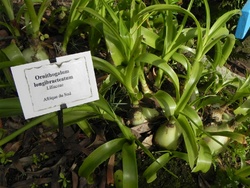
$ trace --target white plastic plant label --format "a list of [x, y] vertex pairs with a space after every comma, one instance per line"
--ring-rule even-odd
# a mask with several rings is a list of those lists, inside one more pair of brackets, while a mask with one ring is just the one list
[[47, 60], [11, 67], [11, 69], [25, 118], [27, 119], [60, 110], [60, 105], [65, 103], [67, 107], [71, 107], [94, 101], [99, 99], [93, 65], [90, 52], [84, 52], [82, 53], [74, 54], [57, 58], [55, 63], [51, 63]]

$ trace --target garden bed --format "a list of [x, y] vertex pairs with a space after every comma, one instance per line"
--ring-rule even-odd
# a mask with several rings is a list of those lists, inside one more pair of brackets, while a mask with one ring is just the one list
[[[226, 23], [236, 24], [234, 19], [231, 23], [229, 19], [239, 16], [239, 10], [224, 10], [213, 23], [210, 15], [209, 4], [206, 0], [201, 5], [178, 1], [154, 2], [132, 1], [117, 2], [95, 1], [52, 1], [48, 4], [36, 2], [33, 16], [41, 19], [37, 26], [32, 19], [32, 8], [27, 5], [32, 1], [13, 1], [13, 13], [17, 18], [13, 21], [2, 1], [0, 16], [0, 119], [0, 187], [20, 188], [25, 187], [101, 187], [151, 187], [242, 187], [250, 185], [249, 177], [249, 96], [250, 92], [248, 87], [250, 80], [248, 76], [250, 68], [249, 53], [250, 45], [248, 37], [244, 42], [236, 40], [233, 34], [234, 27]], [[64, 110], [64, 124], [63, 133], [58, 131], [57, 112], [29, 120], [24, 119], [9, 67], [40, 60], [40, 53], [45, 54], [45, 59], [91, 50], [92, 54], [100, 100]], [[196, 12], [201, 6], [204, 11], [204, 18], [198, 19], [200, 15]], [[27, 58], [26, 50], [35, 53]], [[197, 15], [193, 14], [189, 6], [193, 6]], [[162, 138], [157, 139], [160, 134]], [[168, 141], [173, 138], [173, 142]]]

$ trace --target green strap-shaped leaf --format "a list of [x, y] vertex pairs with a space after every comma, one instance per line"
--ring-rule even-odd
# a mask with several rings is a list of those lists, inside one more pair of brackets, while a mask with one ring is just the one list
[[103, 5], [111, 17], [115, 24], [117, 24], [119, 22], [119, 18], [118, 17], [114, 11], [105, 0], [100, 1], [104, 4]]
[[13, 66], [16, 66], [16, 62], [8, 61], [2, 61], [4, 62], [0, 62], [0, 69], [9, 68]]
[[250, 110], [250, 98], [247, 99], [247, 100], [236, 109], [234, 110], [234, 114], [238, 115], [242, 115], [241, 114], [245, 116], [248, 114], [249, 114]]
[[123, 171], [119, 169], [117, 170], [116, 170], [115, 174], [114, 172], [115, 186], [117, 188], [123, 188]]
[[102, 82], [102, 84], [99, 89], [99, 93], [103, 96], [107, 95], [106, 94], [110, 89], [117, 81], [117, 79], [111, 74], [109, 74], [106, 79]]
[[207, 106], [207, 105], [216, 104], [216, 103], [219, 104], [223, 104], [224, 102], [225, 101], [221, 100], [221, 97], [216, 95], [208, 95], [200, 97], [199, 96], [198, 100], [197, 100], [192, 104], [197, 107], [196, 108], [198, 111], [201, 108], [203, 108]]
[[155, 160], [155, 157], [154, 156], [149, 149], [142, 144], [142, 142], [137, 139], [135, 139], [136, 144], [143, 150], [145, 154], [149, 156], [152, 160]]
[[216, 43], [220, 42], [223, 39], [228, 35], [229, 35], [229, 30], [227, 28], [223, 27], [223, 28], [218, 29], [214, 35], [213, 38], [208, 38], [207, 42], [204, 45], [202, 51], [203, 55], [204, 55], [216, 45]]
[[62, 47], [62, 51], [65, 52], [66, 52], [67, 47], [70, 37], [74, 31], [75, 31], [77, 27], [85, 23], [86, 22], [84, 22], [80, 20], [75, 20], [69, 23], [68, 24], [66, 30], [64, 34], [63, 44]]
[[169, 10], [164, 13], [164, 22], [165, 30], [164, 28], [165, 33], [163, 49], [163, 55], [168, 54], [171, 49], [171, 45], [173, 44], [173, 40], [176, 35], [176, 27], [174, 26], [173, 19], [173, 14], [171, 10]]
[[52, 1], [53, 0], [44, 0], [46, 1], [42, 1], [41, 5], [37, 14], [37, 17], [40, 25], [40, 23], [43, 17], [44, 13], [45, 12]]
[[125, 77], [125, 86], [129, 93], [133, 102], [131, 103], [137, 103], [139, 99], [140, 98], [135, 96], [137, 95], [139, 90], [138, 87], [138, 83], [140, 78], [142, 78], [141, 75], [143, 75], [143, 65], [145, 64], [138, 63], [137, 64], [136, 59], [141, 53], [141, 46], [142, 36], [141, 36], [136, 39], [133, 49], [130, 51], [131, 56], [125, 69], [126, 71], [124, 75]]
[[199, 31], [201, 34], [204, 33], [204, 29], [200, 28], [201, 29], [195, 28], [184, 28], [179, 35], [177, 39], [173, 42], [172, 46], [171, 51], [174, 51], [175, 52], [181, 45], [185, 45], [190, 39], [194, 39], [194, 38], [198, 37]]
[[214, 54], [215, 52], [213, 60], [213, 66], [216, 67], [219, 65], [220, 65], [222, 57], [222, 42], [217, 42], [214, 47]]
[[176, 116], [182, 110], [183, 110], [189, 101], [191, 97], [202, 74], [203, 68], [203, 64], [201, 62], [197, 61], [195, 61], [193, 66], [190, 72], [190, 75], [188, 79], [187, 77], [187, 81], [184, 88], [184, 91], [180, 99], [177, 104], [176, 111], [175, 110]]
[[232, 51], [234, 47], [235, 43], [236, 40], [234, 35], [233, 34], [229, 34], [226, 38], [226, 42], [224, 44], [222, 51], [222, 56], [221, 61], [219, 65], [219, 66], [223, 66], [226, 62]]
[[15, 62], [15, 65], [18, 65], [26, 63], [24, 58], [20, 50], [16, 45], [17, 44], [11, 43], [9, 46], [3, 49], [2, 50], [2, 51], [10, 61]]
[[213, 38], [217, 31], [224, 26], [225, 26], [226, 22], [232, 18], [232, 16], [239, 14], [240, 14], [240, 10], [231, 10], [233, 11], [229, 11], [224, 14], [220, 17], [218, 18], [209, 31], [209, 38]]
[[[89, 105], [85, 104], [84, 105], [76, 106], [77, 107], [68, 108], [63, 110], [63, 115], [64, 125], [66, 126], [78, 123], [80, 121], [84, 121], [84, 120], [96, 117], [99, 117], [103, 115], [97, 113], [96, 109]], [[55, 118], [51, 118], [49, 119], [42, 123], [47, 126], [57, 127], [58, 125], [58, 117], [53, 117]]]
[[[2, 51], [5, 55], [11, 62], [12, 63], [8, 66], [13, 66], [23, 64], [26, 62], [20, 50], [16, 45], [15, 43], [11, 43], [10, 45], [3, 49], [2, 50]], [[13, 77], [11, 73], [10, 69], [3, 69], [4, 75], [8, 82], [11, 86], [14, 86], [14, 82]], [[5, 63], [4, 67], [6, 65], [6, 61]]]
[[95, 169], [101, 164], [106, 161], [109, 157], [122, 149], [127, 140], [124, 138], [118, 138], [107, 142], [99, 147], [90, 154], [83, 162], [78, 171], [79, 175], [85, 177], [88, 181], [89, 183], [93, 183], [93, 180], [91, 176]]
[[212, 162], [212, 157], [211, 152], [209, 148], [206, 143], [202, 140], [200, 140], [199, 143], [199, 147], [200, 147], [198, 156], [197, 163], [195, 167], [192, 171], [193, 172], [197, 172], [201, 171], [201, 172], [205, 173], [210, 169]]
[[89, 137], [91, 136], [93, 132], [94, 132], [89, 123], [87, 120], [84, 120], [77, 122], [77, 124], [85, 134]]
[[118, 81], [124, 85], [125, 81], [124, 75], [118, 70], [120, 69], [118, 69], [110, 63], [100, 58], [96, 57], [92, 57], [95, 69], [99, 69], [105, 72], [112, 74], [112, 76], [114, 76], [117, 80]]
[[80, 10], [87, 6], [87, 4], [90, 2], [87, 0], [72, 0], [72, 3], [70, 9], [69, 21], [68, 22], [70, 23], [74, 21], [79, 19], [79, 18], [82, 13]]
[[160, 50], [163, 48], [162, 41], [159, 35], [158, 35], [154, 32], [153, 31], [148, 29], [149, 28], [141, 27], [141, 31], [143, 38], [143, 42], [149, 46], [155, 49]]
[[186, 148], [188, 155], [189, 164], [191, 168], [191, 170], [194, 166], [198, 156], [198, 147], [196, 141], [196, 137], [195, 133], [186, 117], [180, 114], [176, 120], [175, 118], [176, 124], [180, 129], [181, 130], [183, 135]]
[[58, 114], [54, 113], [49, 113], [51, 114], [46, 114], [48, 115], [41, 116], [32, 120], [22, 127], [16, 131], [11, 134], [0, 140], [0, 146], [1, 146], [7, 143], [18, 136], [19, 135], [23, 133], [25, 131], [39, 124], [40, 123], [45, 121], [56, 116]]
[[[20, 36], [19, 30], [11, 26], [11, 25], [4, 22], [0, 21], [0, 25], [4, 26], [5, 27], [10, 31], [13, 36], [18, 36], [16, 37]], [[5, 1], [7, 0], [2, 0]]]
[[123, 187], [126, 188], [126, 187], [131, 188], [137, 188], [138, 186], [138, 173], [137, 166], [136, 151], [136, 147], [134, 143], [131, 144], [127, 142], [123, 144], [122, 153], [123, 173]]
[[[93, 108], [98, 107], [97, 112], [99, 111], [100, 115], [103, 113], [106, 113], [112, 117], [114, 122], [116, 118], [116, 116], [113, 110], [109, 104], [103, 96], [99, 95], [99, 100], [95, 101], [92, 103], [91, 104]], [[98, 110], [101, 109], [105, 112], [101, 112]]]
[[[133, 140], [134, 138], [134, 136], [131, 131], [128, 127], [124, 125], [121, 119], [121, 118], [116, 115], [111, 107], [107, 101], [100, 95], [99, 98], [100, 99], [96, 101], [91, 104], [93, 107], [97, 107], [97, 113], [98, 111], [100, 115], [105, 113], [110, 116], [109, 117], [108, 121], [109, 120], [116, 122], [124, 136], [126, 138], [129, 140]], [[103, 112], [101, 111], [99, 110], [103, 110]]]
[[201, 128], [203, 127], [203, 123], [201, 119], [196, 110], [191, 107], [188, 104], [183, 110], [182, 112], [179, 112], [192, 122], [195, 126], [193, 126], [193, 129], [196, 131], [198, 131], [200, 127]]
[[148, 184], [149, 183], [150, 183], [154, 181], [157, 177], [157, 172], [166, 165], [168, 161], [172, 158], [169, 153], [165, 153], [167, 154], [164, 154], [158, 158], [144, 171], [143, 175], [146, 179]]
[[[139, 12], [137, 16], [139, 17], [147, 15], [151, 12], [156, 11], [165, 11], [167, 10], [176, 12], [185, 14], [192, 18], [197, 26], [197, 38], [198, 36], [197, 45], [198, 51], [201, 46], [202, 42], [202, 38], [201, 27], [199, 22], [193, 14], [188, 10], [186, 10], [176, 5], [168, 5], [159, 4], [155, 5], [152, 5], [145, 8], [141, 11]], [[173, 49], [172, 47], [171, 49]]]
[[240, 181], [246, 185], [250, 185], [250, 178], [249, 180], [250, 172], [250, 166], [244, 166], [244, 167], [240, 169], [235, 171], [235, 175], [240, 179]]
[[[112, 49], [110, 46], [109, 49], [110, 51], [111, 49], [111, 55], [115, 64], [118, 65], [120, 65], [122, 61], [123, 60], [127, 58], [127, 56], [126, 52], [127, 48], [126, 41], [121, 37], [119, 32], [116, 28], [116, 27], [111, 24], [107, 19], [91, 8], [85, 7], [83, 10], [89, 13], [95, 17], [100, 20], [103, 25], [103, 32], [105, 36], [105, 38], [108, 43], [108, 45], [112, 45]], [[116, 52], [119, 52], [119, 54], [113, 54]], [[112, 53], [114, 47], [115, 52], [113, 52]]]
[[187, 57], [184, 55], [180, 53], [175, 52], [172, 57], [173, 60], [178, 62], [185, 68], [187, 72], [191, 71], [189, 70], [191, 65], [190, 64], [190, 63]]
[[250, 76], [248, 76], [248, 77], [243, 83], [243, 84], [238, 87], [236, 93], [235, 93], [230, 101], [230, 103], [232, 103], [237, 100], [242, 99], [242, 97], [245, 97], [250, 95], [250, 86], [249, 88], [250, 82]]
[[147, 54], [142, 54], [139, 59], [142, 62], [144, 62], [158, 67], [163, 70], [165, 74], [169, 76], [169, 77], [172, 81], [175, 87], [176, 91], [176, 98], [178, 101], [179, 97], [179, 91], [180, 93], [179, 84], [179, 80], [177, 75], [173, 69], [168, 65], [166, 61], [153, 54], [149, 53], [145, 53]]
[[225, 136], [230, 138], [240, 143], [241, 144], [245, 144], [246, 142], [245, 138], [246, 136], [242, 134], [234, 132], [226, 131], [219, 131], [215, 132], [208, 132], [209, 134], [213, 136], [218, 136], [216, 135], [221, 136]]
[[2, 3], [5, 9], [5, 11], [8, 16], [9, 20], [11, 20], [11, 21], [15, 19], [14, 13], [13, 9], [14, 11], [13, 4], [10, 0], [1, 0]]
[[173, 116], [176, 108], [176, 104], [173, 98], [167, 93], [161, 90], [160, 90], [155, 94], [153, 96], [157, 101], [160, 105], [161, 107], [164, 111], [164, 113], [166, 116], [167, 117]]
[[0, 118], [7, 117], [9, 117], [17, 115], [22, 115], [22, 110], [19, 99], [17, 98], [9, 98], [5, 99], [0, 99]]

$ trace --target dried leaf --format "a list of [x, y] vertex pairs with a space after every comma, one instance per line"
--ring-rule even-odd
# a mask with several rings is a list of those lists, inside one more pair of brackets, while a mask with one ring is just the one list
[[115, 154], [111, 155], [111, 156], [108, 162], [107, 171], [107, 185], [109, 186], [113, 186], [114, 184], [114, 172], [115, 158]]
[[12, 151], [13, 152], [17, 152], [21, 145], [22, 141], [18, 141], [18, 142], [13, 143], [15, 144], [10, 143], [6, 144], [5, 148], [4, 149], [4, 150], [6, 153]]
[[78, 182], [79, 178], [77, 174], [78, 173], [76, 173], [73, 171], [71, 171], [72, 177], [72, 188], [78, 188]]

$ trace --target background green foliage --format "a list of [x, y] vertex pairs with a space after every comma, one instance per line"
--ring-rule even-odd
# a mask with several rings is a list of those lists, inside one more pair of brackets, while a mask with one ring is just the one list
[[[35, 53], [29, 57], [33, 62], [42, 57], [37, 55], [41, 52], [48, 55], [51, 50], [48, 46], [53, 34], [60, 35], [61, 40], [57, 41], [60, 45], [52, 47], [57, 57], [68, 53], [81, 51], [83, 47], [70, 51], [75, 42], [75, 38], [84, 39], [77, 41], [79, 47], [83, 45], [92, 52], [94, 65], [97, 72], [100, 100], [64, 110], [64, 126], [76, 125], [81, 133], [91, 138], [97, 135], [102, 130], [107, 139], [103, 144], [95, 148], [89, 155], [82, 157], [83, 161], [78, 162], [77, 172], [79, 176], [83, 176], [89, 184], [94, 183], [99, 179], [95, 173], [100, 167], [105, 168], [108, 160], [113, 156], [117, 156], [114, 171], [116, 179], [116, 187], [138, 187], [142, 177], [146, 183], [153, 183], [161, 171], [169, 174], [175, 178], [179, 178], [175, 168], [180, 168], [178, 164], [184, 165], [189, 175], [193, 173], [196, 178], [204, 178], [203, 174], [227, 174], [231, 185], [250, 185], [249, 174], [249, 167], [246, 161], [249, 157], [249, 149], [247, 145], [249, 139], [250, 91], [249, 87], [250, 77], [246, 74], [242, 76], [236, 74], [227, 65], [227, 61], [234, 49], [236, 40], [233, 33], [235, 26], [243, 1], [193, 1], [175, 1], [171, 0], [146, 2], [138, 0], [130, 0], [119, 2], [107, 0], [81, 1], [73, 0], [69, 7], [52, 7], [53, 1], [36, 1], [37, 9], [34, 9], [34, 1], [26, 0], [19, 9], [15, 10], [10, 2], [2, 0], [1, 8], [5, 11], [0, 22], [1, 27], [6, 29], [14, 39], [0, 50], [0, 71], [1, 76], [0, 89], [4, 90], [0, 100], [0, 118], [6, 118], [17, 116], [22, 117], [22, 112], [9, 67], [17, 65], [28, 63], [26, 49]], [[24, 125], [19, 129], [6, 134], [3, 128], [0, 142], [1, 148], [26, 131], [42, 124], [52, 127], [57, 127], [57, 113], [51, 113], [28, 121], [24, 121]], [[1, 149], [1, 164], [9, 163], [14, 152], [7, 152]], [[70, 183], [64, 173], [59, 173], [60, 180], [66, 188]], [[29, 39], [29, 44], [24, 47], [21, 40], [22, 36]], [[151, 144], [145, 145], [144, 138], [153, 137]], [[14, 24], [12, 15], [16, 15], [20, 25]], [[45, 14], [49, 9], [54, 19]], [[146, 132], [139, 132], [143, 128], [147, 128]], [[148, 163], [142, 164], [143, 157]], [[168, 140], [174, 136], [173, 142]], [[61, 22], [59, 27], [54, 26]], [[143, 172], [138, 168], [142, 166]], [[100, 130], [96, 131], [95, 126]]]

